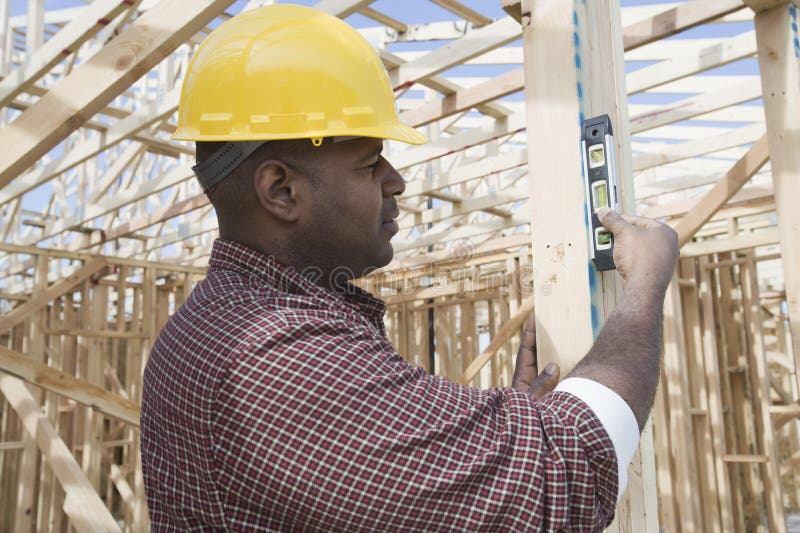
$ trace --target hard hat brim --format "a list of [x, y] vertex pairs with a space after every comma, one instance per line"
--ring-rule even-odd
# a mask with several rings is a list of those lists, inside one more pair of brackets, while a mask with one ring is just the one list
[[259, 140], [286, 140], [302, 138], [322, 138], [342, 136], [380, 138], [378, 139], [392, 140], [414, 145], [421, 145], [428, 142], [428, 138], [416, 129], [398, 122], [391, 124], [385, 124], [379, 127], [349, 128], [340, 130], [310, 131], [300, 136], [295, 133], [262, 135], [254, 134], [250, 132], [231, 132], [217, 135], [209, 134], [203, 134], [186, 127], [180, 128], [173, 134], [172, 139], [176, 140], [206, 142], [225, 141], [233, 142]]

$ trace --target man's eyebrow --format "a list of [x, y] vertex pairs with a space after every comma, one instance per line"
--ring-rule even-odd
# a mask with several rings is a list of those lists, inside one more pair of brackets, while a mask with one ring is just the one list
[[382, 142], [380, 146], [370, 150], [369, 151], [365, 156], [360, 159], [360, 161], [367, 161], [377, 157], [382, 153], [383, 149], [383, 144]]

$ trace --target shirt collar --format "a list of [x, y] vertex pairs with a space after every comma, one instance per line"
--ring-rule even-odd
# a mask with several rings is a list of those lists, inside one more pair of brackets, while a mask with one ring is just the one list
[[209, 262], [210, 267], [236, 271], [257, 278], [260, 283], [291, 293], [302, 294], [322, 299], [331, 304], [345, 304], [366, 317], [383, 331], [383, 318], [386, 308], [385, 303], [368, 292], [348, 282], [346, 289], [340, 292], [333, 291], [316, 284], [310, 279], [300, 274], [291, 267], [278, 262], [273, 256], [266, 255], [235, 241], [218, 238], [214, 241]]

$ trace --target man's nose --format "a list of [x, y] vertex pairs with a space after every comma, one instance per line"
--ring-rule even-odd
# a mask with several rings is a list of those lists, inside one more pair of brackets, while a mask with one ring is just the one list
[[406, 183], [402, 175], [384, 158], [382, 158], [384, 162], [383, 169], [383, 188], [384, 196], [389, 196], [400, 195], [406, 190]]

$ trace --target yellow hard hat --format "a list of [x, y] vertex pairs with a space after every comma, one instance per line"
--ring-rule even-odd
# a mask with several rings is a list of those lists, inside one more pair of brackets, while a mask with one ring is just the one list
[[375, 51], [357, 31], [338, 18], [307, 7], [286, 4], [265, 6], [236, 16], [219, 26], [201, 43], [189, 65], [183, 83], [178, 114], [178, 126], [173, 138], [179, 140], [206, 141], [255, 141], [310, 138], [317, 146], [324, 137], [371, 137], [420, 144], [428, 141], [423, 134], [401, 123], [397, 114], [393, 92], [386, 72]]

